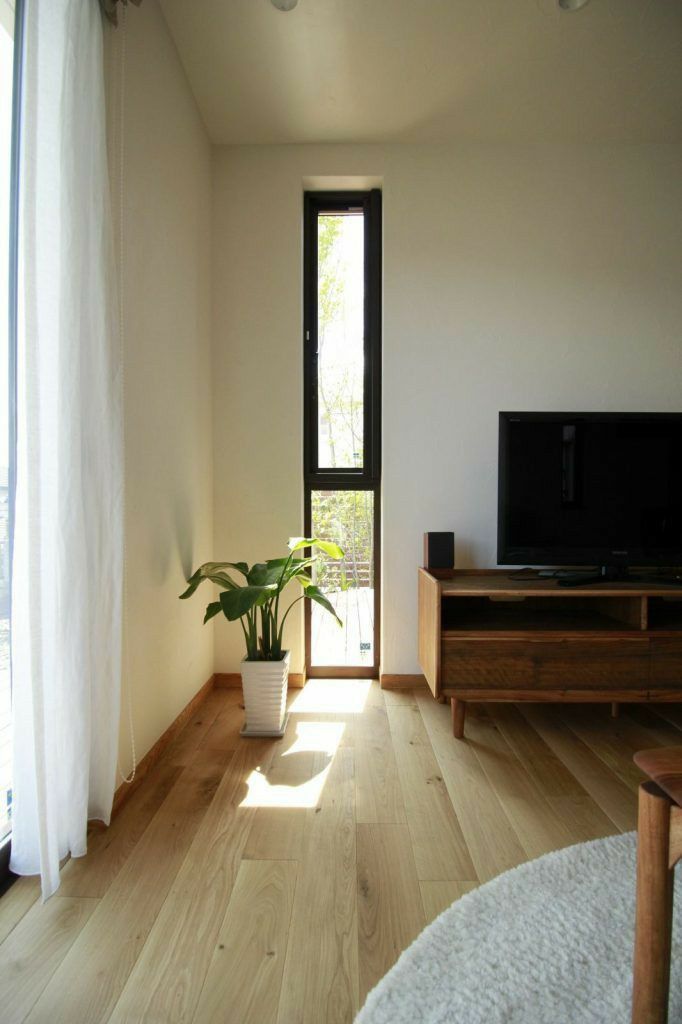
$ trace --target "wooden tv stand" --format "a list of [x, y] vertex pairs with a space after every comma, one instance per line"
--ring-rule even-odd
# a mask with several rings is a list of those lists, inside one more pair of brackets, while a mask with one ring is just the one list
[[421, 568], [418, 580], [419, 661], [434, 697], [451, 699], [454, 736], [463, 737], [465, 708], [467, 701], [522, 701], [629, 702], [682, 700], [682, 588], [621, 582], [562, 589], [555, 580], [531, 576], [522, 580], [510, 580], [513, 571], [431, 571]]

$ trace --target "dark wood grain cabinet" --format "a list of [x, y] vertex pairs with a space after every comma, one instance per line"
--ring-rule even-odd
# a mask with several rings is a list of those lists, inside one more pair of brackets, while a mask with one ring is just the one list
[[495, 700], [626, 702], [630, 701], [682, 701], [682, 590], [668, 586], [638, 586], [635, 582], [599, 584], [580, 588], [561, 588], [554, 579], [511, 580], [506, 571], [460, 572], [436, 575], [420, 568], [418, 584], [420, 664], [434, 697], [452, 700], [455, 731], [462, 734], [465, 702]]

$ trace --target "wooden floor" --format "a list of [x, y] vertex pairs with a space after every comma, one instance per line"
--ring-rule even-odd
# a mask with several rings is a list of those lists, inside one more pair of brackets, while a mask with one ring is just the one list
[[450, 737], [450, 710], [424, 694], [383, 692], [367, 681], [314, 681], [292, 694], [290, 726], [283, 741], [240, 740], [239, 692], [215, 690], [163, 759], [120, 812], [109, 830], [92, 835], [89, 857], [67, 863], [59, 894], [41, 906], [35, 880], [21, 879], [0, 901], [0, 1020], [59, 1024], [217, 1022], [224, 1024], [327, 1024], [351, 1021], [366, 994], [428, 921], [463, 893], [516, 864], [563, 846], [635, 828], [638, 772], [631, 759], [637, 749], [682, 742], [680, 706], [624, 709], [617, 721], [602, 706], [490, 705], [468, 715], [464, 743]]

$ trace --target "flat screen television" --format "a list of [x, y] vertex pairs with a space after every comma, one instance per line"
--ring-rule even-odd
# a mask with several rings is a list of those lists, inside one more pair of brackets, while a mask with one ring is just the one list
[[629, 566], [676, 567], [682, 565], [682, 413], [574, 413], [500, 412], [499, 427], [498, 562], [505, 565], [600, 567], [603, 576], [624, 574]]

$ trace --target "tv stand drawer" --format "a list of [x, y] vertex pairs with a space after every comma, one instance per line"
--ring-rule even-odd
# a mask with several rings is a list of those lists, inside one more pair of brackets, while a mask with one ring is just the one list
[[573, 689], [640, 688], [647, 686], [649, 677], [649, 639], [644, 637], [612, 638], [518, 638], [493, 639], [474, 637], [444, 637], [441, 646], [441, 682], [443, 687], [453, 686], [487, 689], [530, 689], [569, 688]]
[[526, 640], [494, 640], [474, 638], [455, 638], [443, 637], [441, 651], [441, 682], [443, 687], [454, 685], [495, 689], [502, 688], [526, 688], [532, 685], [534, 668], [531, 646]]
[[652, 688], [659, 686], [679, 689], [682, 685], [682, 638], [651, 638], [650, 670], [649, 683]]

